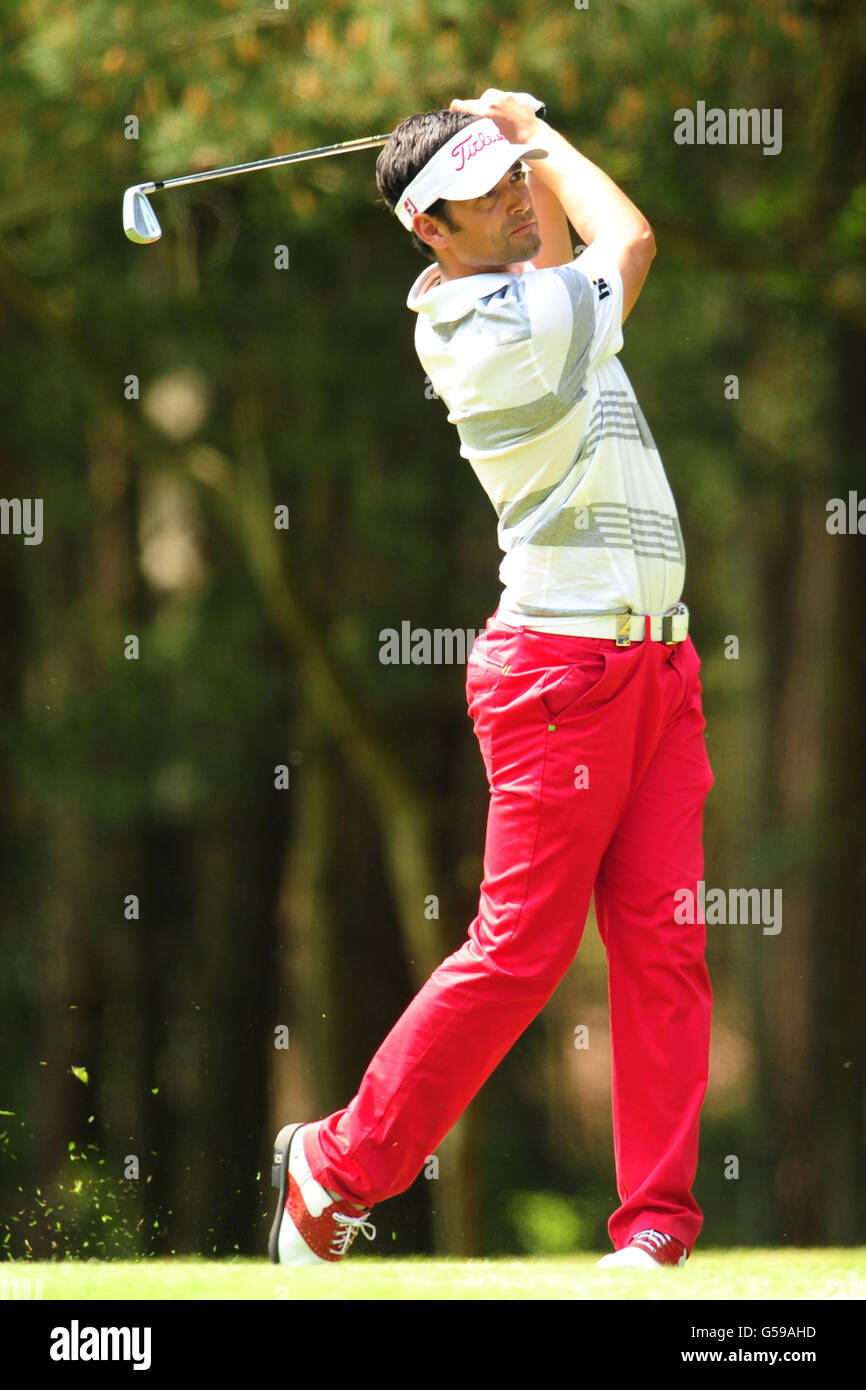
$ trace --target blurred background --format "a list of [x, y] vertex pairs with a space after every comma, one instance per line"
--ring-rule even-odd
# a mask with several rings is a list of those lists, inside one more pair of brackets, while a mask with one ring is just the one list
[[[659, 251], [621, 354], [660, 449], [680, 510], [715, 785], [706, 810], [706, 884], [783, 891], [782, 931], [745, 924], [708, 927], [708, 958], [717, 1006], [697, 1184], [706, 1245], [857, 1243], [866, 1239], [864, 1037], [864, 599], [866, 595], [864, 452], [866, 173], [862, 95], [865, 14], [855, 3], [548, 3], [184, 0], [6, 0], [0, 18], [0, 335], [0, 495], [44, 500], [43, 540], [0, 534], [0, 1016], [0, 1249], [9, 1258], [264, 1253], [272, 1213], [269, 1145], [282, 1123], [327, 1115], [350, 1100], [372, 1053], [436, 963], [460, 944], [478, 906], [488, 785], [465, 706], [465, 666], [382, 664], [379, 632], [390, 627], [482, 629], [499, 596], [495, 516], [415, 358], [406, 294], [424, 263], [375, 193], [374, 151], [153, 195], [163, 240], [137, 247], [122, 236], [120, 203], [126, 185], [389, 131], [405, 116], [496, 86], [542, 96], [551, 122], [618, 181], [654, 225]], [[546, 1253], [609, 1248], [605, 1222], [615, 1208], [605, 956], [591, 916], [574, 968], [450, 1134], [410, 1190], [375, 1211], [379, 1239], [361, 1253]], [[709, 107], [781, 110], [783, 146], [676, 144], [674, 111]], [[842, 534], [827, 528], [832, 498], [846, 504]]]

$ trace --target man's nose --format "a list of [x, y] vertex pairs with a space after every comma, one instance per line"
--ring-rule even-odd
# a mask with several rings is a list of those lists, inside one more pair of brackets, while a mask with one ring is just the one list
[[527, 184], [512, 186], [511, 190], [511, 196], [509, 200], [509, 210], [512, 214], [518, 211], [530, 210], [533, 206], [529, 189]]

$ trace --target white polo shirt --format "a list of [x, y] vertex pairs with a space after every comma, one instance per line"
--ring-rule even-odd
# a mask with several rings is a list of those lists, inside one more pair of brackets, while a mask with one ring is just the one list
[[459, 432], [461, 455], [469, 461], [497, 512], [499, 544], [505, 555], [499, 573], [503, 588], [497, 616], [507, 624], [568, 635], [587, 631], [586, 617], [621, 612], [664, 614], [680, 600], [685, 574], [684, 548], [675, 503], [655, 444], [626, 373], [616, 356], [622, 346], [622, 279], [615, 265], [595, 281], [581, 270], [578, 258], [566, 265], [520, 273], [486, 273], [440, 283], [438, 265], [425, 268], [413, 285], [406, 303], [417, 315], [415, 345], [420, 362]]

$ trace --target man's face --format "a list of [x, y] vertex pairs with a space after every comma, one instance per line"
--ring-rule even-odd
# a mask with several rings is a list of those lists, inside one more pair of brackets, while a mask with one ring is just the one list
[[439, 222], [438, 227], [447, 245], [434, 247], [438, 258], [447, 267], [453, 260], [473, 273], [504, 268], [530, 260], [539, 252], [541, 244], [525, 168], [519, 160], [488, 193], [470, 200], [446, 200], [444, 205], [452, 228]]

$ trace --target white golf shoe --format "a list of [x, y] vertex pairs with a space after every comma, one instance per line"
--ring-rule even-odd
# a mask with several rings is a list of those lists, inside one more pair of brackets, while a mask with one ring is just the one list
[[689, 1253], [682, 1242], [668, 1234], [649, 1229], [635, 1234], [624, 1247], [603, 1257], [598, 1263], [598, 1267], [627, 1267], [647, 1269], [656, 1269], [664, 1267], [680, 1267], [684, 1265]]
[[369, 1211], [335, 1197], [314, 1178], [306, 1158], [300, 1135], [302, 1124], [284, 1126], [275, 1139], [272, 1168], [272, 1185], [278, 1190], [278, 1200], [268, 1246], [270, 1261], [283, 1265], [313, 1265], [340, 1261], [346, 1255], [359, 1231], [370, 1241], [376, 1236], [375, 1227], [368, 1221]]

